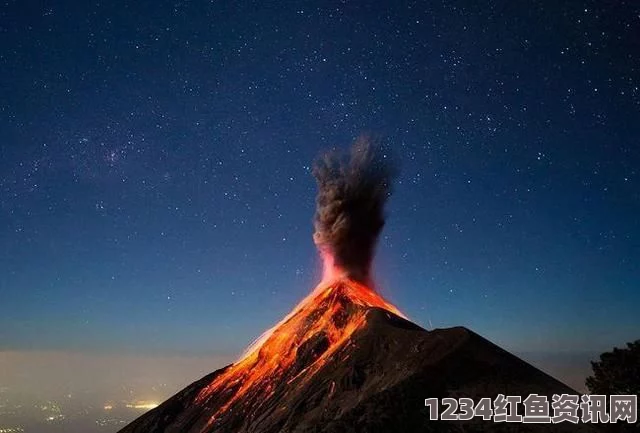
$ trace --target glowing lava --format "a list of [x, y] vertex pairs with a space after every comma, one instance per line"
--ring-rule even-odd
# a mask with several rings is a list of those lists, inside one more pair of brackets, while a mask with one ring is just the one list
[[367, 286], [347, 278], [330, 281], [326, 278], [340, 276], [341, 272], [334, 270], [328, 273], [325, 267], [325, 278], [319, 286], [279, 323], [260, 337], [243, 355], [241, 359], [226, 369], [197, 395], [196, 404], [211, 404], [220, 408], [210, 419], [207, 428], [213, 425], [230, 409], [236, 410], [235, 404], [244, 407], [260, 405], [276, 393], [280, 395], [288, 392], [287, 387], [299, 385], [319, 371], [340, 347], [348, 343], [354, 332], [366, 323], [366, 309], [373, 307], [387, 310], [399, 316], [404, 317], [396, 308]]

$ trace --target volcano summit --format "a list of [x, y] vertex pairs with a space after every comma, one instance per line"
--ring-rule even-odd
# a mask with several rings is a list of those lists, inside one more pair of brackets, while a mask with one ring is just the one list
[[377, 237], [384, 224], [383, 206], [390, 192], [391, 171], [367, 140], [361, 139], [355, 145], [349, 158], [333, 155], [321, 160], [314, 171], [319, 186], [314, 239], [324, 261], [324, 280], [284, 319], [255, 342], [236, 363], [214, 372], [192, 384], [123, 429], [120, 433], [176, 433], [403, 432], [548, 431], [582, 431], [588, 426], [565, 423], [544, 425], [496, 423], [476, 417], [474, 421], [457, 422], [431, 421], [425, 398], [470, 397], [476, 402], [485, 397], [495, 398], [498, 394], [526, 396], [533, 393], [547, 396], [577, 393], [561, 383], [467, 329], [460, 327], [427, 331], [405, 318], [399, 310], [380, 296], [371, 284], [370, 265]]

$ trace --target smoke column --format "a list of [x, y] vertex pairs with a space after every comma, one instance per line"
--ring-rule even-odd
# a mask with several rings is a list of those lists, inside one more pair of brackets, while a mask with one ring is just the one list
[[350, 153], [329, 152], [323, 155], [315, 162], [313, 173], [318, 185], [314, 223], [315, 231], [313, 237], [324, 261], [325, 279], [345, 276], [367, 284], [371, 283], [370, 270], [378, 236], [385, 223], [384, 205], [391, 193], [391, 182], [396, 172], [383, 152], [378, 142], [367, 136], [362, 136], [353, 143]]

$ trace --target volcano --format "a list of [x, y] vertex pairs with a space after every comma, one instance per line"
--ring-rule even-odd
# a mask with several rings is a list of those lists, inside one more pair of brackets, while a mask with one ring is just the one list
[[522, 424], [514, 425], [481, 420], [465, 422], [430, 421], [428, 409], [424, 405], [425, 398], [469, 397], [477, 401], [484, 397], [496, 398], [497, 394], [527, 396], [532, 393], [548, 396], [549, 402], [553, 394], [579, 394], [563, 384], [466, 328], [458, 327], [428, 331], [406, 319], [396, 308], [367, 286], [347, 278], [327, 284], [321, 284], [286, 317], [257, 341], [238, 362], [214, 372], [187, 387], [156, 408], [142, 416], [123, 429], [120, 433], [204, 433], [367, 432], [540, 431], [584, 431], [588, 425], [559, 424], [545, 425]]
[[[386, 153], [377, 150], [366, 137], [361, 137], [353, 146], [350, 157], [328, 154], [317, 162], [313, 172], [319, 186], [313, 238], [324, 263], [324, 273], [321, 283], [279, 323], [264, 334], [233, 364], [214, 372], [189, 386], [124, 428], [121, 433], [281, 433], [416, 432], [529, 431], [540, 429], [540, 425], [503, 423], [482, 420], [458, 422], [431, 421], [426, 398], [468, 397], [478, 402], [481, 398], [514, 395], [524, 398], [533, 393], [547, 396], [578, 393], [464, 327], [427, 331], [409, 320], [375, 290], [371, 277], [371, 263], [377, 239], [385, 221], [384, 209], [394, 171], [390, 169]], [[542, 425], [543, 431], [577, 431], [589, 427], [563, 424]]]

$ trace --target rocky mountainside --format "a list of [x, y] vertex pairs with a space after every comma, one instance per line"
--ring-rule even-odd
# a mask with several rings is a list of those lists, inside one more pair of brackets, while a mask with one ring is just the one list
[[431, 421], [423, 400], [434, 397], [471, 397], [477, 402], [484, 397], [495, 398], [498, 394], [527, 396], [532, 393], [546, 395], [550, 403], [553, 394], [578, 394], [563, 384], [466, 328], [460, 327], [427, 331], [404, 318], [398, 310], [366, 286], [346, 279], [318, 288], [277, 325], [257, 341], [238, 362], [212, 373], [187, 387], [155, 409], [145, 414], [123, 429], [120, 433], [232, 433], [391, 432], [562, 431], [591, 431], [590, 425], [565, 423], [545, 425], [485, 422], [479, 417], [466, 422]]

